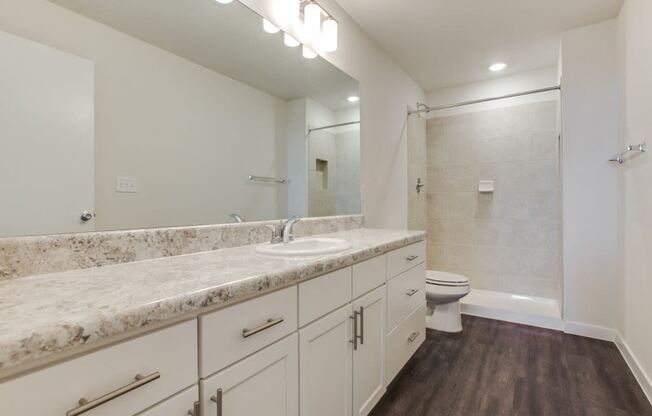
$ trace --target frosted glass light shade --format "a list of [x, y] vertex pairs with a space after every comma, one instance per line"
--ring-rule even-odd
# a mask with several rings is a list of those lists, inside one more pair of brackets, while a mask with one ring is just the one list
[[313, 59], [317, 57], [317, 53], [308, 47], [304, 45], [303, 48], [303, 57], [307, 59]]
[[283, 24], [288, 24], [300, 19], [300, 0], [281, 0], [279, 11], [279, 22]]
[[321, 31], [321, 8], [317, 4], [313, 2], [305, 6], [304, 11], [304, 28], [306, 36], [310, 40], [314, 40], [320, 35]]
[[338, 44], [338, 23], [334, 19], [330, 18], [323, 23], [322, 33], [323, 49], [328, 52], [333, 52], [337, 50]]
[[280, 29], [266, 19], [263, 19], [263, 28], [265, 32], [272, 34], [278, 33], [280, 30]]
[[300, 42], [290, 35], [286, 33], [284, 35], [284, 44], [289, 47], [295, 47], [299, 46]]

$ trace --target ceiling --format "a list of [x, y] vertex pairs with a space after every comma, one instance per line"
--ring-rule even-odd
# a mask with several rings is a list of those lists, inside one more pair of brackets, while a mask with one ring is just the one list
[[263, 31], [261, 17], [240, 3], [221, 4], [212, 0], [50, 0], [53, 2], [120, 31], [282, 99], [288, 101], [304, 97], [308, 97], [334, 110], [358, 106], [348, 102], [347, 97], [358, 94], [358, 82], [321, 57], [310, 60], [303, 58], [300, 47], [290, 48], [283, 45], [283, 33], [269, 34]]
[[[344, 0], [336, 0], [380, 46], [402, 66], [423, 89], [429, 90], [488, 79], [494, 76], [501, 76], [556, 65], [558, 56], [561, 32], [614, 18], [616, 18], [624, 0]], [[494, 62], [506, 62], [509, 67], [497, 75], [489, 72], [487, 67]]]

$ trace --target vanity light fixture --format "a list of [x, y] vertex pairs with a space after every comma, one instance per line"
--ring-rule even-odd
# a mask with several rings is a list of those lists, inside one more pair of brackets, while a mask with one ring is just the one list
[[313, 59], [317, 57], [317, 53], [305, 45], [303, 45], [303, 57], [307, 59]]
[[289, 47], [296, 47], [300, 45], [300, 42], [298, 41], [293, 37], [287, 33], [285, 33], [284, 36], [284, 44]]
[[321, 18], [322, 10], [318, 4], [314, 2], [309, 2], [304, 8], [304, 27], [305, 33], [307, 37], [310, 41], [317, 41], [321, 33]]
[[360, 99], [360, 97], [356, 96], [349, 96], [347, 99], [349, 102], [354, 103], [359, 101]]
[[502, 62], [498, 62], [491, 65], [488, 69], [492, 72], [499, 72], [505, 69], [507, 66], [506, 64]]
[[338, 22], [330, 17], [323, 23], [322, 30], [322, 35], [323, 47], [326, 52], [333, 52], [337, 50], [338, 44]]
[[264, 31], [271, 34], [275, 34], [279, 32], [281, 30], [269, 21], [267, 19], [263, 19], [263, 27]]

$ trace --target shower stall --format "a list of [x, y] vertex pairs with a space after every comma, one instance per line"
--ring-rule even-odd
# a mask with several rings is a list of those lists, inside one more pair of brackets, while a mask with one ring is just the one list
[[[418, 111], [413, 111], [409, 119], [426, 118], [425, 175], [415, 175], [414, 171], [425, 163], [414, 142], [408, 145], [410, 180], [422, 179], [426, 187], [417, 194], [414, 182], [410, 184], [410, 226], [424, 225], [428, 232], [428, 269], [462, 274], [470, 279], [472, 292], [461, 301], [464, 313], [554, 328], [561, 328], [561, 306], [562, 302], [560, 133], [559, 110], [558, 86], [491, 99], [492, 105], [479, 109], [474, 104], [490, 100], [480, 100], [433, 108], [421, 105]], [[526, 95], [528, 100], [505, 103], [504, 99]], [[415, 128], [416, 121], [410, 121], [408, 129]]]

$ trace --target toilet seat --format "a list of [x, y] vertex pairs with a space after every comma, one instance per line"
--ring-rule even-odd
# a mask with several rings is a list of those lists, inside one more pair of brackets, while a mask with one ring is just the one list
[[464, 287], [470, 285], [469, 279], [463, 276], [451, 273], [436, 271], [427, 271], [426, 278], [426, 283], [432, 285], [436, 286], [449, 287]]

